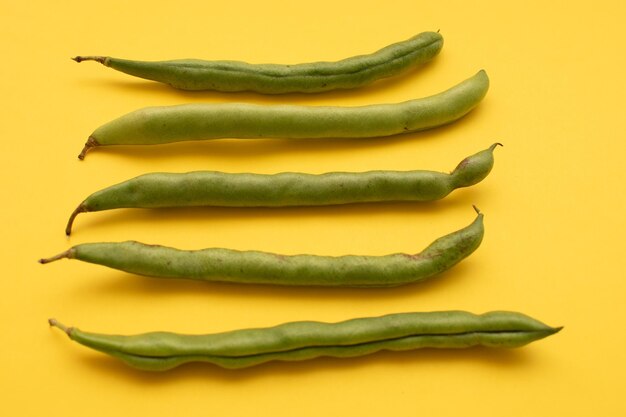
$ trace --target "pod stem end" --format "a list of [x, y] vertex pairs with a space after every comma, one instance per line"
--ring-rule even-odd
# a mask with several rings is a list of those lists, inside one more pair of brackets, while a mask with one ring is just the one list
[[93, 148], [99, 145], [95, 138], [91, 135], [86, 142], [81, 152], [78, 156], [79, 161], [80, 160], [84, 160], [86, 154]]
[[106, 66], [106, 62], [107, 58], [103, 56], [78, 56], [71, 58], [71, 59], [78, 63], [85, 61], [95, 61], [100, 63]]
[[70, 259], [74, 257], [74, 250], [75, 249], [71, 248], [67, 250], [54, 256], [47, 258], [42, 258], [37, 261], [41, 264], [45, 264], [66, 258]]
[[71, 233], [71, 232], [74, 221], [78, 214], [82, 213], [87, 212], [89, 211], [85, 205], [84, 203], [81, 203], [72, 213], [70, 217], [66, 226], [65, 233], [68, 237]]
[[49, 321], [48, 322], [51, 327], [56, 327], [63, 331], [70, 337], [71, 337], [73, 329], [73, 327], [68, 327], [54, 319], [55, 318], [51, 318], [47, 320]]

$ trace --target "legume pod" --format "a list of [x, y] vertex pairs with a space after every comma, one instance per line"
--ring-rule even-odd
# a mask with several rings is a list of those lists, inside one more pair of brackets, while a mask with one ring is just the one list
[[83, 345], [120, 359], [129, 365], [143, 370], [160, 371], [171, 369], [188, 362], [208, 362], [226, 368], [243, 368], [271, 361], [300, 361], [324, 356], [344, 358], [362, 356], [383, 350], [398, 351], [425, 348], [468, 348], [474, 346], [482, 346], [498, 348], [515, 348], [554, 334], [560, 330], [546, 325], [528, 316], [514, 312], [497, 311], [478, 315], [462, 311], [443, 311], [439, 312], [405, 313], [391, 314], [379, 317], [359, 318], [336, 323], [306, 321], [287, 323], [268, 328], [246, 329], [206, 335], [188, 335], [164, 332], [154, 332], [130, 336], [110, 335], [85, 332], [73, 327], [66, 327], [54, 319], [49, 320], [50, 324], [64, 330], [71, 339]]
[[481, 70], [477, 74], [444, 92], [429, 97], [391, 104], [381, 104], [353, 107], [286, 105], [264, 105], [245, 103], [190, 104], [161, 107], [149, 107], [132, 112], [107, 123], [96, 129], [88, 139], [78, 159], [83, 159], [89, 150], [98, 146], [121, 145], [152, 145], [176, 142], [228, 138], [250, 139], [255, 138], [309, 139], [320, 138], [361, 138], [382, 137], [424, 130], [453, 122], [470, 112], [486, 95], [489, 85], [487, 74]]
[[404, 41], [390, 45], [372, 54], [352, 57], [336, 62], [319, 62], [290, 65], [268, 64], [253, 64], [237, 61], [209, 61], [193, 59], [151, 62], [130, 60], [100, 56], [78, 56], [72, 59], [78, 62], [93, 60], [118, 71], [142, 78], [161, 82], [183, 90], [213, 90], [226, 92], [251, 91], [268, 94], [292, 93], [294, 92], [313, 93], [339, 89], [355, 88], [369, 84], [379, 79], [398, 75], [420, 66], [434, 58], [440, 51], [443, 45], [443, 37], [437, 32], [424, 32]]
[[405, 254], [401, 253], [383, 256], [363, 256], [349, 255], [337, 257], [310, 255], [293, 255], [289, 256], [257, 251], [240, 251], [218, 248], [189, 251], [131, 241], [115, 243], [87, 243], [77, 245], [62, 253], [48, 259], [40, 259], [39, 263], [47, 263], [64, 258], [75, 259], [97, 264], [136, 274], [162, 278], [182, 278], [200, 280], [260, 284], [328, 286], [378, 287], [399, 285], [422, 281], [450, 268], [472, 253], [480, 244], [484, 235], [483, 215], [479, 212], [476, 218], [469, 226], [436, 240], [419, 254]]
[[184, 173], [152, 173], [143, 175], [93, 193], [80, 204], [71, 215], [66, 228], [66, 235], [70, 234], [75, 217], [81, 213], [123, 208], [154, 208], [208, 206], [233, 207], [265, 207], [314, 206], [387, 201], [431, 201], [443, 198], [457, 188], [472, 186], [483, 180], [494, 166], [493, 151], [499, 143], [495, 143], [488, 148], [464, 159], [450, 174], [430, 171], [372, 171], [359, 173], [335, 172], [318, 175], [299, 173], [282, 173], [271, 175], [245, 173], [235, 174], [207, 171]]

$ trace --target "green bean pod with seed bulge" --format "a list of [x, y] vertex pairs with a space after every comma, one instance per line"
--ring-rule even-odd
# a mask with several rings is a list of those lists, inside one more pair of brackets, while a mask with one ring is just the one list
[[160, 107], [149, 107], [126, 114], [99, 127], [90, 135], [78, 159], [83, 159], [88, 151], [94, 147], [114, 145], [154, 145], [176, 142], [228, 138], [250, 139], [258, 138], [305, 139], [328, 138], [364, 138], [381, 137], [419, 131], [451, 123], [469, 113], [486, 95], [489, 85], [489, 80], [485, 72], [481, 70], [477, 74], [446, 91], [429, 97], [390, 104], [381, 104], [351, 107], [287, 105], [264, 105], [245, 103], [190, 104]]
[[230, 207], [269, 207], [314, 206], [389, 201], [433, 201], [443, 198], [457, 188], [472, 186], [483, 180], [490, 172], [494, 164], [493, 151], [500, 143], [495, 143], [488, 148], [466, 158], [449, 174], [439, 172], [420, 170], [403, 172], [395, 171], [373, 171], [357, 173], [335, 172], [318, 175], [299, 173], [283, 173], [268, 175], [245, 173], [233, 174], [209, 171], [182, 173], [155, 173], [145, 174], [93, 193], [80, 204], [71, 215], [66, 228], [66, 235], [70, 234], [75, 217], [81, 213], [123, 208], [152, 208], [209, 206]]
[[64, 258], [75, 259], [141, 275], [160, 278], [172, 278], [257, 284], [312, 286], [384, 287], [401, 285], [425, 280], [450, 268], [468, 256], [478, 248], [484, 236], [483, 215], [475, 208], [478, 214], [475, 220], [468, 226], [435, 240], [423, 252], [416, 254], [399, 253], [383, 256], [367, 256], [349, 255], [336, 257], [312, 255], [282, 255], [258, 251], [242, 251], [220, 248], [211, 248], [200, 250], [181, 250], [164, 246], [148, 245], [134, 241], [90, 243], [79, 244], [56, 256], [38, 260], [44, 264]]
[[272, 327], [235, 330], [227, 332], [202, 335], [191, 335], [163, 332], [154, 332], [128, 336], [92, 333], [65, 326], [54, 319], [49, 320], [50, 325], [64, 330], [71, 339], [85, 346], [117, 358], [135, 368], [151, 371], [165, 371], [190, 362], [206, 362], [230, 369], [244, 368], [272, 361], [299, 361], [322, 357], [345, 358], [363, 356], [384, 350], [400, 351], [424, 348], [458, 349], [479, 346], [495, 348], [516, 348], [557, 333], [562, 328], [554, 328], [528, 316], [517, 312], [496, 311], [478, 315], [462, 311], [440, 311], [442, 312], [399, 313], [376, 317], [358, 318], [336, 323], [305, 321], [287, 323]]
[[268, 94], [293, 93], [313, 93], [364, 86], [380, 79], [398, 75], [425, 64], [439, 53], [443, 45], [443, 37], [437, 32], [424, 32], [404, 41], [390, 45], [372, 54], [356, 56], [335, 62], [317, 62], [291, 65], [269, 64], [253, 64], [237, 61], [211, 61], [192, 59], [148, 62], [100, 56], [78, 56], [72, 59], [78, 62], [92, 60], [123, 73], [146, 79], [165, 83], [182, 90], [213, 90], [227, 92], [252, 91]]

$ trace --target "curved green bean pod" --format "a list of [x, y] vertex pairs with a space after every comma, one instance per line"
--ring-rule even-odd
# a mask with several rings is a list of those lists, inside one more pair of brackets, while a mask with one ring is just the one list
[[89, 150], [97, 146], [120, 145], [151, 145], [185, 141], [225, 138], [271, 138], [294, 139], [317, 138], [366, 138], [387, 136], [429, 129], [455, 121], [471, 111], [484, 97], [489, 87], [489, 80], [485, 71], [481, 70], [477, 74], [446, 91], [429, 97], [391, 104], [381, 104], [352, 107], [286, 105], [264, 105], [245, 103], [190, 104], [160, 107], [149, 107], [132, 112], [107, 123], [98, 128], [92, 133], [79, 156], [81, 160]]
[[85, 346], [118, 358], [133, 367], [151, 371], [164, 371], [189, 362], [208, 362], [229, 369], [249, 367], [271, 361], [300, 361], [324, 356], [344, 358], [362, 356], [383, 350], [398, 351], [425, 348], [448, 348], [455, 349], [482, 346], [497, 348], [516, 348], [558, 332], [561, 328], [551, 327], [523, 314], [515, 312], [496, 311], [478, 315], [462, 311], [398, 313], [378, 317], [358, 318], [336, 323], [305, 321], [287, 323], [267, 328], [244, 329], [205, 335], [188, 335], [164, 332], [154, 332], [129, 336], [100, 334], [85, 332], [73, 327], [66, 327], [52, 318], [50, 324], [64, 330], [71, 339]]
[[188, 251], [130, 241], [115, 243], [89, 243], [77, 245], [62, 253], [48, 259], [40, 259], [39, 263], [48, 263], [63, 258], [76, 259], [136, 274], [161, 278], [182, 278], [200, 280], [260, 284], [328, 286], [377, 287], [394, 286], [422, 281], [450, 268], [472, 253], [481, 243], [484, 232], [482, 212], [469, 226], [435, 240], [420, 254], [407, 254], [401, 253], [382, 256], [363, 256], [349, 255], [337, 257], [310, 255], [293, 255], [289, 256], [257, 251], [241, 251], [219, 248]]
[[208, 171], [193, 172], [180, 174], [170, 173], [149, 173], [92, 193], [73, 211], [66, 228], [66, 235], [70, 234], [74, 218], [81, 213], [123, 208], [151, 208], [209, 206], [232, 207], [266, 207], [313, 206], [386, 201], [431, 201], [443, 198], [457, 188], [472, 186], [483, 180], [491, 171], [494, 162], [493, 151], [499, 143], [495, 143], [488, 148], [464, 159], [450, 174], [430, 171], [373, 171], [358, 173], [335, 172], [318, 175], [291, 172], [268, 175], [246, 173], [236, 174]]
[[253, 91], [269, 94], [274, 94], [298, 92], [305, 93], [315, 93], [338, 89], [346, 89], [360, 87], [380, 79], [401, 74], [426, 63], [439, 53], [443, 45], [443, 37], [438, 33], [426, 32], [417, 35], [407, 40], [390, 45], [372, 54], [352, 57], [336, 62], [319, 62], [291, 65], [267, 64], [253, 64], [236, 61], [210, 61], [191, 59], [151, 62], [130, 60], [99, 56], [78, 56], [72, 59], [78, 62], [93, 60], [118, 71], [141, 78], [161, 82], [183, 90], [213, 90], [226, 92]]

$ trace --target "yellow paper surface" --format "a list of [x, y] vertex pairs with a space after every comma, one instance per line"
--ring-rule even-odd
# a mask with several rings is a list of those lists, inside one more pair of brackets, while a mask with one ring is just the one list
[[[3, 236], [0, 316], [3, 320], [0, 382], [2, 415], [104, 415], [199, 416], [463, 415], [552, 416], [623, 415], [624, 327], [625, 141], [623, 99], [626, 95], [623, 17], [626, 11], [621, 2], [387, 1], [319, 1], [306, 3], [269, 0], [261, 2], [155, 1], [39, 2], [3, 1], [0, 17], [0, 77], [3, 117], [0, 142]], [[516, 310], [565, 329], [559, 334], [515, 351], [492, 350], [387, 352], [356, 359], [322, 359], [298, 363], [275, 363], [233, 372], [205, 364], [184, 366], [168, 373], [144, 373], [69, 341], [62, 333], [46, 326], [49, 316], [92, 332], [128, 334], [157, 330], [206, 333], [299, 320], [333, 321], [405, 311], [455, 310]], [[221, 140], [150, 147], [95, 149], [82, 163], [75, 159], [88, 135], [101, 124], [143, 106], [239, 101], [267, 104], [357, 105], [400, 101], [435, 94], [485, 68], [492, 86], [482, 105], [456, 124], [419, 134], [359, 141]], [[469, 224], [474, 217], [473, 203], [485, 213], [486, 234], [481, 248], [454, 269], [426, 283], [390, 289], [275, 288], [147, 279], [72, 260], [41, 266], [36, 261], [83, 242], [135, 240], [189, 249], [214, 247], [328, 255], [418, 252], [434, 239]], [[295, 209], [226, 209], [118, 210], [79, 215], [70, 239], [63, 232], [68, 215], [89, 193], [146, 172], [208, 170], [267, 173], [426, 169], [450, 172], [461, 159], [499, 140], [505, 146], [496, 150], [495, 168], [485, 181], [432, 204], [387, 204]], [[251, 93], [182, 92], [115, 72], [91, 61], [77, 65], [69, 57], [81, 54], [152, 60], [183, 58], [230, 59], [252, 62], [294, 63], [338, 59], [371, 52], [426, 30], [440, 30], [446, 42], [439, 57], [419, 71], [357, 90], [311, 95], [264, 96]]]

